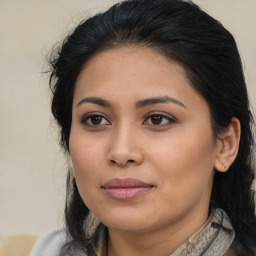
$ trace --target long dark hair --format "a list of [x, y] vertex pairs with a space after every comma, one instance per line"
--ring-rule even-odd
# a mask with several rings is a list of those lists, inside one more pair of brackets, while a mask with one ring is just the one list
[[[253, 148], [254, 144], [252, 130], [253, 119], [250, 110], [246, 86], [241, 61], [234, 38], [218, 21], [211, 17], [190, 1], [176, 0], [128, 0], [115, 5], [105, 12], [96, 15], [80, 23], [51, 57], [52, 72], [50, 79], [50, 87], [53, 93], [52, 106], [52, 112], [60, 127], [60, 141], [65, 150], [69, 153], [69, 139], [72, 116], [72, 103], [75, 82], [83, 64], [96, 54], [107, 49], [128, 45], [133, 45], [152, 48], [169, 59], [178, 63], [185, 69], [187, 76], [195, 90], [204, 97], [210, 108], [212, 123], [212, 130], [216, 136], [229, 125], [232, 117], [238, 118], [241, 124], [241, 136], [239, 150], [237, 157], [226, 173], [216, 172], [213, 187], [210, 207], [219, 207], [225, 210], [232, 222], [236, 233], [236, 239], [247, 251], [249, 255], [253, 255], [252, 249], [256, 242], [256, 225], [254, 195], [251, 186], [254, 178], [253, 163]], [[71, 247], [79, 248], [89, 255], [93, 255], [92, 242], [92, 235], [87, 233], [90, 212], [80, 197], [72, 172], [69, 172], [67, 180], [67, 196], [65, 214], [67, 229], [73, 239], [66, 248]]]

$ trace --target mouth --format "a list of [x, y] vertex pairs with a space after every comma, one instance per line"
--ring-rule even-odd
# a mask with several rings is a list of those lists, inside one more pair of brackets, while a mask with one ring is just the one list
[[147, 193], [153, 189], [155, 187], [151, 184], [149, 184], [141, 181], [137, 179], [130, 178], [122, 179], [117, 178], [107, 181], [102, 187], [102, 188], [108, 196], [114, 199], [121, 201], [126, 201], [134, 199], [139, 197]]

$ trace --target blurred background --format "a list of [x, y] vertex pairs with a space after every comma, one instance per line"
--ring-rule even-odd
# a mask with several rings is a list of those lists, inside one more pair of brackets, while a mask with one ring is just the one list
[[[104, 10], [109, 6], [118, 1], [102, 0], [46, 0], [42, 1], [36, 0], [0, 0], [0, 237], [16, 233], [39, 233], [63, 225], [63, 213], [65, 193], [66, 159], [58, 144], [57, 133], [57, 128], [50, 114], [50, 93], [48, 87], [48, 76], [42, 72], [48, 69], [45, 58], [55, 43], [60, 41], [81, 19], [97, 12]], [[256, 0], [195, 0], [197, 4], [222, 23], [235, 36], [243, 61], [252, 105], [256, 108], [256, 35], [255, 31], [256, 19]]]

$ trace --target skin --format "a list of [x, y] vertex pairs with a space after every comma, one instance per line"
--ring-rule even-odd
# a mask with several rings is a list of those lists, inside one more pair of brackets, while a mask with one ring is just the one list
[[[239, 122], [233, 120], [234, 125], [227, 131], [226, 135], [218, 139], [214, 138], [211, 126], [209, 108], [207, 102], [191, 86], [181, 66], [169, 60], [150, 49], [131, 46], [107, 50], [94, 56], [82, 69], [75, 86], [70, 139], [69, 143], [76, 181], [82, 199], [94, 215], [109, 228], [108, 256], [148, 255], [168, 255], [173, 252], [206, 222], [209, 214], [209, 204], [214, 174], [214, 167], [221, 171], [226, 171], [236, 154], [239, 134]], [[145, 193], [131, 200], [117, 200], [109, 196], [102, 186], [109, 180], [114, 178], [134, 178], [152, 185], [152, 189]], [[152, 97], [159, 97], [173, 99], [160, 103], [137, 104]], [[101, 101], [91, 100], [87, 97], [100, 97]], [[108, 106], [102, 105], [102, 100], [108, 101]], [[226, 153], [232, 149], [232, 157]]]

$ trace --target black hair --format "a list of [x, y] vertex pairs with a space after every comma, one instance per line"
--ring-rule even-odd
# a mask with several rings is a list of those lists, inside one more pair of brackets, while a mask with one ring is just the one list
[[[213, 132], [216, 136], [230, 124], [232, 117], [238, 118], [241, 124], [241, 136], [238, 154], [234, 162], [226, 173], [216, 172], [212, 192], [210, 207], [219, 207], [226, 211], [234, 227], [236, 234], [236, 239], [247, 251], [249, 255], [253, 255], [253, 248], [256, 242], [256, 225], [254, 195], [251, 186], [255, 176], [253, 168], [253, 149], [254, 143], [252, 131], [253, 118], [251, 114], [241, 59], [233, 36], [216, 20], [203, 11], [196, 5], [190, 1], [176, 0], [127, 0], [112, 6], [109, 10], [82, 21], [66, 39], [51, 58], [52, 71], [50, 79], [50, 87], [53, 93], [52, 104], [52, 112], [60, 127], [60, 143], [69, 153], [69, 139], [71, 126], [74, 85], [82, 67], [91, 57], [104, 50], [122, 46], [133, 45], [154, 49], [160, 54], [181, 65], [185, 70], [188, 78], [195, 90], [204, 97], [210, 108]], [[67, 182], [67, 196], [65, 214], [67, 228], [73, 240], [68, 246], [75, 246], [85, 251], [88, 255], [94, 255], [91, 242], [92, 236], [85, 231], [89, 221], [90, 212], [80, 197], [74, 177], [69, 171]]]

